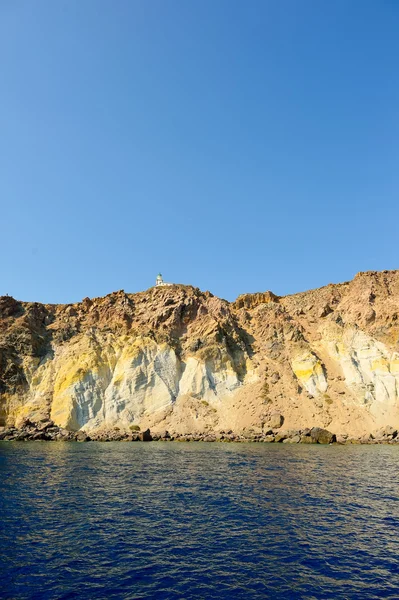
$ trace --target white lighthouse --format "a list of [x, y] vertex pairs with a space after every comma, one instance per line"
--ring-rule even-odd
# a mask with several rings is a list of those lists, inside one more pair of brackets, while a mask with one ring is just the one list
[[165, 286], [169, 286], [174, 284], [168, 283], [163, 281], [163, 278], [161, 273], [160, 272], [157, 276], [156, 281], [156, 287]]

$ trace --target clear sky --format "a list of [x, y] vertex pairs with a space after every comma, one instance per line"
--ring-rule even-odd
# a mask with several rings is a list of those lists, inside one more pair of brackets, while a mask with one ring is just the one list
[[0, 291], [28, 301], [72, 302], [122, 289], [130, 293], [151, 287], [159, 270], [167, 281], [192, 284], [229, 300], [241, 293], [271, 289], [281, 295], [350, 279], [359, 271], [398, 268], [399, 162], [399, 1], [389, 0], [0, 0], [0, 201], [1, 247]]

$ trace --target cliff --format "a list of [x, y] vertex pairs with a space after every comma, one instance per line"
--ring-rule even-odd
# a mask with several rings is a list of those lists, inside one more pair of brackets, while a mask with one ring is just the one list
[[284, 428], [325, 427], [336, 433], [361, 434], [388, 425], [399, 427], [399, 271], [359, 273], [352, 281], [280, 298], [270, 292], [241, 295], [233, 304], [190, 286], [177, 285], [151, 288], [146, 292], [128, 294], [123, 291], [69, 305], [46, 305], [18, 301], [8, 296], [0, 297], [0, 425], [19, 425], [27, 417], [34, 420], [50, 419], [61, 427], [72, 430], [96, 431], [118, 427], [127, 430], [133, 426], [179, 432], [260, 429], [274, 423], [276, 413], [284, 415]]

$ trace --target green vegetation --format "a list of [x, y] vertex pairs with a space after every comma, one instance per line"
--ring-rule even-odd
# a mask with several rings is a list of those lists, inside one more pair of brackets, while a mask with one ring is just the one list
[[130, 426], [129, 429], [132, 431], [140, 431], [140, 426], [134, 424]]

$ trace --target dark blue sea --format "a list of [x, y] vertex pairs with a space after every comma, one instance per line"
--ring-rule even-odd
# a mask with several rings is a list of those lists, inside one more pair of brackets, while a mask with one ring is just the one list
[[0, 598], [5, 599], [242, 599], [268, 598], [345, 599], [399, 599], [399, 448], [390, 446], [324, 446], [182, 443], [80, 443], [0, 442]]

